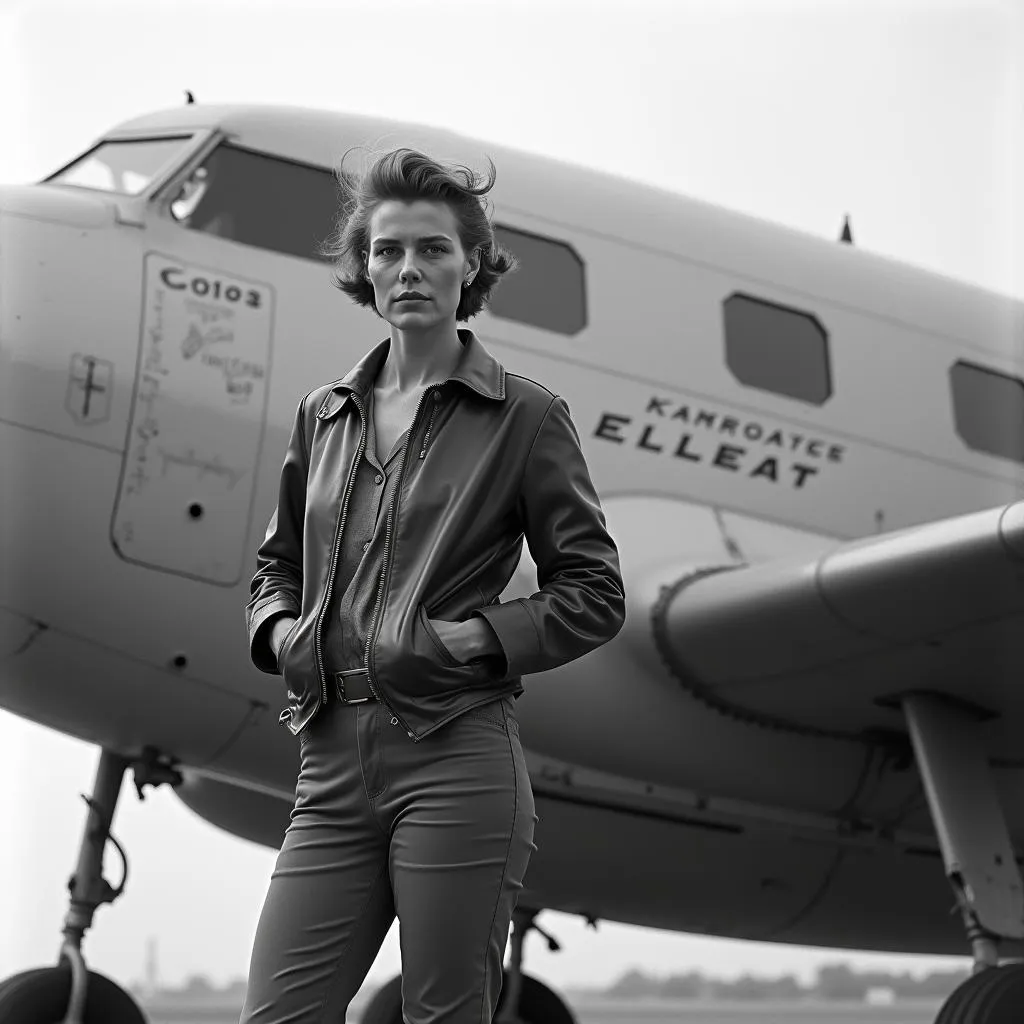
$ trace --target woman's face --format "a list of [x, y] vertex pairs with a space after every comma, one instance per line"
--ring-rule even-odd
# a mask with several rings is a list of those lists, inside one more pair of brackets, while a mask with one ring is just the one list
[[[467, 258], [459, 239], [457, 217], [445, 202], [426, 200], [388, 200], [381, 203], [372, 215], [369, 227], [370, 250], [363, 252], [366, 274], [374, 289], [376, 306], [381, 315], [395, 327], [408, 330], [425, 330], [455, 316], [460, 300], [464, 282], [476, 275], [480, 257]], [[401, 299], [406, 292], [417, 292], [423, 299]]]

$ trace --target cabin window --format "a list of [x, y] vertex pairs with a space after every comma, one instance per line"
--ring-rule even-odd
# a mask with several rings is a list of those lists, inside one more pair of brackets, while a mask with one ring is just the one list
[[584, 264], [576, 251], [566, 242], [496, 224], [494, 228], [496, 240], [516, 255], [520, 262], [519, 268], [503, 277], [493, 291], [488, 306], [489, 311], [496, 316], [566, 335], [575, 335], [587, 325]]
[[832, 394], [828, 339], [825, 330], [813, 314], [736, 292], [723, 302], [725, 344], [727, 365], [734, 376], [745, 385], [817, 405], [823, 404]]
[[332, 230], [338, 205], [335, 177], [328, 170], [224, 144], [213, 151], [201, 167], [194, 172], [170, 207], [172, 216], [186, 227], [249, 245], [311, 260], [324, 261], [315, 248]]
[[44, 180], [49, 183], [57, 183], [128, 195], [137, 195], [143, 192], [156, 175], [181, 152], [190, 136], [154, 138], [103, 142]]
[[959, 436], [969, 448], [1019, 462], [1024, 462], [1024, 382], [1020, 378], [1004, 374], [983, 366], [964, 361], [958, 361], [950, 368], [950, 377], [955, 427]]

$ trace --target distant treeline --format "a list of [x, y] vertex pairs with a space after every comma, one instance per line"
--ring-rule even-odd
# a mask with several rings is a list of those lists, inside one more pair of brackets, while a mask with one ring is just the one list
[[244, 1001], [247, 984], [245, 979], [237, 978], [222, 986], [216, 985], [203, 975], [191, 975], [180, 987], [174, 988], [159, 985], [155, 992], [150, 992], [142, 982], [136, 981], [129, 986], [129, 990], [136, 996], [158, 997], [162, 1000], [180, 999], [192, 1002], [235, 1000]]
[[[969, 969], [930, 972], [918, 979], [906, 972], [858, 971], [842, 964], [820, 966], [811, 985], [802, 985], [795, 976], [762, 977], [745, 974], [732, 981], [706, 976], [700, 970], [663, 977], [649, 975], [638, 969], [630, 970], [605, 989], [574, 988], [578, 994], [598, 995], [613, 999], [632, 999], [771, 1000], [775, 1001], [812, 1000], [864, 1000], [870, 990], [889, 989], [897, 999], [944, 999], [970, 974]], [[178, 989], [161, 988], [159, 994], [162, 999], [173, 1001], [204, 1002], [239, 1001], [244, 999], [246, 984], [245, 979], [236, 979], [224, 986], [215, 986], [203, 975], [193, 975]], [[141, 995], [141, 986], [133, 985], [132, 989]]]
[[889, 989], [897, 999], [944, 999], [959, 984], [969, 976], [969, 969], [930, 972], [919, 979], [905, 972], [858, 971], [842, 964], [820, 966], [811, 985], [803, 985], [795, 976], [761, 977], [745, 974], [732, 981], [709, 977], [698, 971], [664, 977], [651, 976], [638, 969], [630, 970], [600, 993], [610, 998], [634, 999], [639, 998], [753, 1000], [788, 1000], [811, 999], [834, 1000], [863, 1000], [870, 990]]

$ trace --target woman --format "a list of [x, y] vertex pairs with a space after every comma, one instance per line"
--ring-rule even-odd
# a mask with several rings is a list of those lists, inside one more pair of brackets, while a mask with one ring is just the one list
[[[516, 261], [497, 244], [480, 199], [495, 183], [494, 168], [482, 184], [466, 167], [452, 170], [411, 149], [398, 149], [379, 158], [361, 181], [339, 170], [343, 200], [336, 238], [324, 251], [335, 260], [334, 284], [388, 322], [391, 332], [341, 380], [314, 390], [299, 403], [281, 476], [278, 503], [259, 551], [247, 612], [251, 659], [260, 670], [284, 676], [290, 702], [280, 719], [300, 741], [301, 765], [293, 810], [256, 932], [242, 1021], [257, 1024], [341, 1021], [397, 913], [400, 923], [404, 1018], [416, 1024], [489, 1023], [497, 1003], [508, 928], [532, 850], [536, 815], [513, 708], [524, 676], [569, 662], [613, 638], [625, 618], [619, 562], [565, 401], [533, 381], [505, 370], [470, 330], [455, 326], [482, 311], [494, 286]], [[527, 599], [498, 603], [520, 557], [524, 535], [538, 568], [539, 591]]]

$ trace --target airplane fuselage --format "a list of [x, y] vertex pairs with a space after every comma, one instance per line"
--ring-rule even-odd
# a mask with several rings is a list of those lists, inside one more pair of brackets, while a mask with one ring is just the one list
[[[493, 219], [505, 243], [557, 285], [538, 300], [530, 279], [470, 325], [504, 366], [566, 397], [621, 557], [630, 612], [614, 642], [545, 677], [529, 677], [518, 710], [541, 820], [523, 902], [603, 918], [718, 935], [915, 952], [962, 952], [962, 930], [945, 914], [949, 896], [915, 772], [860, 742], [767, 728], [702, 705], [665, 670], [652, 643], [648, 611], [659, 586], [683, 571], [827, 551], [834, 543], [1007, 503], [1024, 494], [1024, 463], [996, 437], [977, 390], [990, 378], [1020, 379], [1024, 366], [1010, 344], [1024, 322], [1019, 304], [858, 251], [643, 187], [489, 146], [499, 170]], [[235, 159], [276, 160], [327, 177], [338, 154], [389, 127], [357, 119], [190, 106], [141, 119], [105, 136], [112, 142], [174, 137], [180, 145], [135, 197], [59, 180], [0, 193], [0, 448], [3, 464], [1, 576], [0, 705], [18, 715], [108, 748], [135, 754], [148, 745], [177, 758], [187, 777], [180, 796], [217, 826], [274, 846], [286, 825], [298, 762], [294, 739], [276, 724], [284, 690], [249, 663], [243, 616], [256, 550], [274, 505], [288, 428], [298, 400], [317, 385], [340, 378], [388, 329], [328, 284], [328, 265], [258, 229], [275, 204], [301, 203], [301, 194], [269, 194], [192, 224], [203, 203], [173, 211], [183, 184], [206, 165], [209, 196]], [[1024, 832], [1024, 784], [1009, 770], [998, 778], [1014, 832]], [[527, 551], [502, 600], [533, 593], [537, 580]], [[856, 833], [845, 810], [854, 798], [861, 818], [891, 822], [890, 835]], [[452, 136], [411, 127], [401, 138], [450, 151]], [[210, 164], [221, 146], [234, 149], [230, 160]]]

